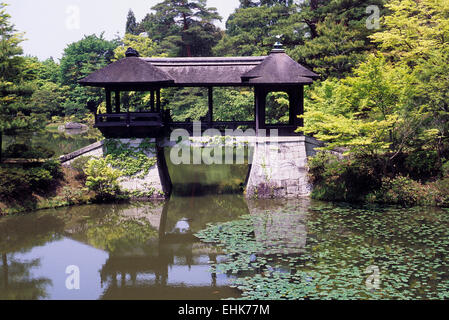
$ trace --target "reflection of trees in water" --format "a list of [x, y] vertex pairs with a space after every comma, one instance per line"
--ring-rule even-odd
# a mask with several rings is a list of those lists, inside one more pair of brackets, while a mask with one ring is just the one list
[[6, 136], [4, 140], [5, 144], [4, 143], [5, 149], [8, 145], [15, 144], [23, 144], [32, 147], [42, 146], [54, 151], [56, 156], [70, 153], [80, 149], [98, 141], [101, 140], [101, 134], [96, 130], [90, 130], [79, 135], [72, 135], [54, 131], [45, 131], [36, 133], [13, 136]]
[[126, 217], [118, 213], [112, 213], [102, 218], [101, 220], [90, 223], [87, 233], [87, 237], [90, 244], [97, 248], [105, 250], [112, 254], [118, 251], [126, 252], [146, 244], [151, 239], [157, 238], [158, 233], [145, 218], [130, 217]]
[[248, 206], [243, 195], [222, 195], [220, 196], [210, 196], [194, 198], [173, 197], [166, 205], [167, 207], [167, 221], [165, 231], [168, 232], [172, 230], [178, 222], [185, 218], [189, 219], [190, 225], [190, 230], [194, 233], [205, 228], [208, 223], [212, 223], [223, 222], [237, 219], [238, 217], [249, 213]]
[[[208, 269], [208, 261], [216, 261], [217, 257], [224, 257], [221, 251], [214, 247], [201, 243], [192, 234], [206, 227], [207, 223], [222, 222], [235, 219], [249, 211], [243, 196], [230, 196], [192, 198], [175, 198], [167, 202], [157, 203], [139, 203], [123, 205], [99, 205], [75, 207], [58, 210], [50, 210], [26, 216], [4, 218], [0, 222], [0, 254], [5, 263], [1, 264], [0, 274], [1, 280], [0, 299], [38, 299], [47, 297], [46, 287], [53, 284], [46, 278], [33, 278], [31, 270], [40, 267], [40, 260], [20, 261], [18, 253], [25, 253], [35, 247], [67, 237], [110, 252], [109, 258], [101, 271], [102, 284], [106, 286], [104, 298], [159, 298], [163, 296], [168, 299], [175, 297], [204, 299], [236, 296], [229, 288], [217, 287], [217, 276], [203, 271]], [[202, 284], [180, 289], [168, 282], [173, 267], [180, 268], [186, 283], [199, 277], [206, 281]], [[178, 222], [187, 222], [190, 228], [184, 232], [176, 232], [175, 227]], [[140, 279], [150, 274], [156, 278], [150, 284]], [[220, 296], [212, 296], [216, 290], [220, 290]], [[196, 277], [189, 277], [190, 272], [196, 273]]]
[[0, 279], [0, 300], [35, 300], [49, 297], [46, 291], [47, 286], [52, 285], [52, 281], [45, 278], [33, 278], [31, 274], [31, 269], [40, 267], [40, 259], [36, 259], [24, 261], [15, 258], [14, 254], [8, 255], [4, 253], [2, 255], [2, 263], [1, 272], [2, 276]]
[[[183, 299], [200, 299], [213, 298], [215, 292], [215, 298], [236, 296], [236, 292], [229, 288], [217, 286], [217, 274], [207, 272], [209, 261], [215, 261], [219, 258], [224, 259], [224, 254], [215, 247], [201, 243], [192, 233], [198, 230], [205, 228], [207, 223], [218, 221], [228, 221], [249, 212], [244, 197], [235, 196], [215, 197], [210, 196], [198, 198], [173, 198], [164, 204], [163, 210], [160, 210], [159, 233], [155, 238], [148, 237], [148, 230], [155, 230], [149, 221], [148, 216], [130, 213], [130, 208], [124, 209], [118, 216], [113, 215], [93, 229], [96, 237], [102, 241], [111, 241], [106, 245], [114, 249], [101, 271], [102, 285], [106, 287], [102, 299], [126, 299], [131, 298], [168, 299], [178, 298]], [[185, 280], [186, 287], [175, 285], [169, 283], [170, 275], [179, 271], [173, 271], [179, 269]], [[200, 285], [194, 283], [189, 285], [190, 281], [198, 278], [198, 271], [205, 282]], [[178, 230], [179, 226], [183, 226], [182, 231]], [[120, 247], [115, 245], [121, 243]]]
[[62, 218], [48, 213], [41, 213], [39, 214], [31, 214], [27, 216], [23, 216], [2, 218], [0, 221], [0, 252], [5, 253], [14, 253], [19, 252], [23, 253], [28, 251], [37, 246], [42, 246], [49, 242], [51, 242], [61, 238], [64, 230], [65, 224]]
[[[244, 184], [249, 172], [248, 157], [248, 151], [246, 147], [245, 152], [245, 164], [221, 165], [183, 165], [173, 165], [170, 160], [170, 148], [166, 148], [165, 153], [166, 159], [171, 181], [173, 186], [172, 193], [178, 196], [191, 196], [221, 194], [239, 194], [243, 193]], [[223, 147], [223, 158], [226, 151]]]
[[60, 219], [52, 215], [46, 214], [37, 215], [5, 218], [0, 221], [0, 250], [2, 258], [2, 262], [0, 284], [0, 299], [39, 299], [47, 297], [46, 286], [53, 284], [49, 279], [43, 278], [32, 278], [31, 269], [40, 267], [40, 259], [26, 260], [17, 259], [15, 253], [25, 253], [37, 246], [42, 246], [57, 239], [62, 232], [64, 227], [64, 222]]

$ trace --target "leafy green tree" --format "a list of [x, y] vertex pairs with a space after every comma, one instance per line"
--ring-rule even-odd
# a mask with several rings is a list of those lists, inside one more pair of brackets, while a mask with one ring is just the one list
[[[18, 131], [31, 131], [42, 127], [43, 121], [33, 114], [33, 110], [28, 103], [29, 98], [33, 92], [33, 87], [25, 82], [27, 80], [33, 80], [33, 76], [27, 77], [27, 73], [23, 72], [27, 61], [19, 55], [23, 53], [20, 44], [23, 41], [22, 34], [17, 33], [10, 21], [10, 15], [6, 13], [6, 4], [0, 2], [0, 101], [0, 147], [3, 133], [12, 134]], [[0, 149], [0, 161], [1, 159], [1, 147]]]
[[46, 81], [49, 81], [55, 83], [59, 83], [59, 64], [51, 57], [41, 62], [41, 65], [39, 69], [39, 79]]
[[45, 114], [46, 118], [49, 119], [54, 116], [64, 116], [64, 107], [67, 97], [69, 90], [69, 86], [61, 86], [49, 81], [44, 83], [35, 91], [33, 93], [31, 97], [30, 103], [33, 107], [34, 113]]
[[408, 78], [409, 70], [405, 68], [394, 68], [381, 56], [371, 55], [367, 62], [363, 63], [355, 71], [355, 75], [339, 81], [328, 79], [310, 91], [306, 106], [305, 123], [304, 133], [312, 134], [318, 139], [328, 143], [328, 148], [342, 147], [347, 148], [351, 151], [372, 154], [379, 152], [392, 152], [397, 154], [405, 148], [415, 132], [413, 118], [408, 119], [406, 124], [406, 118], [401, 116], [407, 102], [407, 92], [412, 90], [412, 81]]
[[206, 0], [165, 0], [151, 8], [156, 12], [147, 15], [139, 25], [139, 31], [147, 32], [151, 39], [155, 41], [172, 56], [210, 56], [213, 48], [219, 40], [221, 36], [219, 29], [213, 24], [216, 20], [222, 20], [215, 8], [209, 8], [206, 4]]
[[407, 107], [410, 114], [419, 115], [423, 120], [420, 129], [415, 134], [414, 146], [418, 150], [436, 150], [439, 164], [442, 157], [449, 157], [449, 71], [447, 62], [449, 58], [449, 2], [442, 0], [392, 0], [386, 6], [391, 13], [383, 17], [382, 21], [384, 26], [383, 30], [372, 35], [372, 40], [377, 43], [381, 51], [395, 66], [404, 67], [409, 67], [415, 79], [414, 88], [409, 95], [409, 102]]
[[97, 70], [102, 68], [111, 63], [114, 57], [114, 51], [118, 45], [118, 40], [109, 41], [104, 38], [102, 33], [100, 36], [94, 35], [86, 36], [81, 40], [68, 45], [63, 54], [60, 65], [60, 78], [62, 85], [66, 85], [70, 87], [69, 98], [64, 104], [64, 108], [67, 115], [76, 115], [82, 119], [89, 110], [86, 108], [89, 102], [96, 106], [100, 105], [103, 100], [103, 95], [100, 89], [81, 87], [77, 82], [88, 75]]
[[382, 17], [382, 22], [384, 30], [376, 33], [369, 37], [375, 42], [379, 44], [380, 49], [392, 59], [396, 61], [402, 61], [413, 65], [417, 63], [420, 58], [426, 59], [434, 51], [448, 46], [449, 42], [449, 3], [444, 0], [390, 0], [386, 6], [391, 13]]
[[114, 60], [118, 60], [124, 58], [125, 58], [125, 54], [128, 48], [131, 47], [139, 52], [141, 57], [151, 57], [162, 56], [161, 51], [158, 46], [153, 40], [148, 37], [141, 35], [126, 34], [122, 41], [122, 45], [115, 48], [114, 53]]
[[163, 90], [162, 95], [164, 104], [167, 104], [172, 113], [172, 117], [174, 121], [185, 121], [186, 119], [199, 120], [207, 115], [208, 111], [208, 93], [206, 89], [202, 88], [184, 88], [180, 89], [167, 89]]
[[214, 88], [214, 121], [254, 121], [254, 91], [250, 88]]
[[114, 51], [118, 45], [117, 40], [109, 41], [104, 38], [103, 32], [100, 36], [94, 35], [85, 36], [82, 40], [69, 44], [64, 50], [60, 66], [60, 75], [62, 84], [72, 86], [70, 87], [76, 86], [78, 81], [95, 71], [104, 67], [111, 62], [114, 56]]
[[19, 44], [23, 41], [23, 34], [16, 31], [13, 24], [10, 21], [10, 15], [6, 11], [6, 3], [0, 3], [0, 52], [0, 75], [2, 79], [15, 80], [19, 80], [21, 68], [24, 59], [20, 56], [23, 52], [23, 51]]
[[294, 1], [292, 0], [263, 0], [259, 1], [249, 0], [240, 0], [240, 8], [244, 8], [260, 6], [265, 5], [269, 6], [273, 6], [279, 4], [286, 6], [290, 6], [293, 5]]

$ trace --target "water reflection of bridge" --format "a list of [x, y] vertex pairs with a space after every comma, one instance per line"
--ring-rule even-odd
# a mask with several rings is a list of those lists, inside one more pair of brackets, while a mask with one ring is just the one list
[[[204, 299], [235, 296], [236, 292], [228, 287], [228, 276], [209, 272], [210, 264], [225, 260], [226, 256], [219, 248], [199, 242], [192, 234], [203, 228], [207, 217], [221, 221], [230, 220], [240, 215], [251, 214], [268, 218], [263, 220], [263, 226], [259, 222], [255, 227], [255, 236], [257, 241], [264, 241], [266, 246], [270, 247], [270, 239], [272, 239], [272, 252], [276, 252], [275, 246], [284, 243], [279, 249], [279, 253], [300, 254], [306, 243], [305, 212], [309, 203], [305, 200], [293, 201], [296, 209], [304, 209], [303, 214], [286, 215], [282, 209], [285, 205], [285, 201], [278, 202], [260, 201], [247, 203], [243, 198], [233, 197], [216, 202], [210, 197], [202, 199], [178, 198], [153, 211], [156, 215], [160, 215], [159, 234], [158, 238], [146, 244], [140, 251], [134, 248], [133, 252], [113, 252], [100, 272], [102, 284], [107, 287], [102, 298], [121, 298], [172, 299], [177, 296], [186, 299]], [[134, 210], [124, 211], [122, 215], [136, 217], [140, 216], [154, 223], [155, 217], [144, 212], [139, 213]]]
[[[193, 234], [205, 227], [206, 223], [210, 221], [210, 210], [214, 211], [217, 221], [225, 221], [249, 212], [243, 198], [230, 197], [232, 203], [212, 201], [206, 203], [204, 199], [198, 199], [178, 198], [150, 210], [131, 208], [120, 213], [124, 219], [130, 218], [148, 222], [148, 227], [156, 229], [158, 233], [156, 238], [136, 245], [130, 250], [123, 250], [119, 249], [111, 252], [109, 258], [100, 271], [101, 281], [105, 289], [103, 298], [108, 299], [142, 299], [213, 299], [238, 296], [238, 292], [228, 287], [228, 277], [224, 275], [218, 275], [209, 271], [211, 263], [224, 260], [227, 256], [217, 247], [201, 243]], [[228, 203], [234, 210], [229, 210], [223, 203]], [[158, 219], [159, 225], [154, 224]]]
[[[225, 275], [210, 273], [210, 263], [223, 261], [226, 257], [220, 248], [202, 243], [192, 235], [205, 228], [208, 223], [216, 223], [234, 220], [240, 216], [250, 214], [263, 217], [263, 223], [255, 226], [256, 231], [254, 235], [257, 241], [264, 241], [266, 246], [272, 245], [274, 251], [280, 243], [280, 253], [284, 254], [286, 246], [291, 254], [301, 252], [306, 240], [305, 213], [309, 204], [308, 200], [282, 201], [247, 201], [241, 196], [223, 196], [218, 197], [176, 198], [164, 203], [75, 207], [60, 210], [55, 214], [30, 215], [19, 219], [9, 219], [0, 224], [0, 252], [12, 259], [15, 252], [23, 252], [35, 247], [45, 247], [49, 244], [57, 243], [65, 239], [72, 240], [60, 245], [57, 249], [48, 249], [47, 254], [56, 259], [82, 264], [86, 268], [95, 268], [91, 270], [82, 269], [83, 277], [89, 277], [89, 285], [85, 284], [85, 290], [95, 290], [105, 299], [218, 299], [238, 296], [238, 292], [228, 286], [229, 277]], [[3, 282], [11, 288], [15, 286], [17, 279], [10, 277]], [[53, 269], [39, 271], [50, 279], [54, 278]], [[12, 266], [10, 261], [2, 264], [2, 274]], [[291, 215], [279, 214], [291, 207]], [[34, 283], [35, 278], [30, 278], [27, 283]]]

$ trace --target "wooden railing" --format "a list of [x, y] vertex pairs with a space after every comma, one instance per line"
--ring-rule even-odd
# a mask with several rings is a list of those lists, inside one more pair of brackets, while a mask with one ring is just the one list
[[95, 117], [95, 124], [97, 128], [106, 127], [162, 127], [163, 125], [162, 117], [160, 113], [120, 113], [116, 114], [97, 114]]
[[[194, 127], [194, 123], [189, 119], [184, 122], [176, 122], [171, 120], [170, 117], [164, 116], [160, 113], [148, 112], [136, 113], [100, 114], [95, 116], [95, 126], [101, 130], [102, 129], [108, 130], [109, 134], [113, 133], [110, 128], [135, 128], [138, 130], [156, 129], [158, 130], [164, 127], [174, 129], [178, 128], [192, 131]], [[224, 132], [225, 129], [232, 129], [230, 130], [240, 129], [244, 130], [251, 129], [256, 129], [256, 121], [215, 121], [211, 122], [207, 120], [202, 119], [201, 124], [201, 131], [214, 128]], [[263, 128], [267, 130], [274, 129], [278, 130], [279, 135], [296, 135], [302, 133], [295, 133], [298, 127], [297, 125], [283, 124], [266, 124]]]

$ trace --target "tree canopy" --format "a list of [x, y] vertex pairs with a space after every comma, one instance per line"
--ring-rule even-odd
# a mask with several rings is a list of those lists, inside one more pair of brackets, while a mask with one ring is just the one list
[[148, 14], [139, 25], [139, 30], [146, 33], [172, 56], [207, 56], [211, 55], [212, 49], [221, 37], [220, 31], [214, 24], [215, 21], [222, 19], [215, 8], [207, 7], [206, 0], [165, 0], [152, 7], [154, 13]]
[[[10, 15], [6, 13], [6, 4], [0, 2], [0, 102], [0, 146], [2, 139], [2, 134], [7, 133], [11, 134], [20, 131], [29, 131], [41, 128], [44, 122], [41, 118], [34, 114], [32, 107], [29, 103], [29, 99], [33, 92], [33, 87], [27, 81], [34, 79], [35, 73], [30, 72], [29, 66], [26, 59], [20, 56], [23, 52], [20, 44], [23, 40], [23, 35], [17, 32], [10, 20]], [[1, 159], [1, 149], [0, 151], [0, 161]]]

